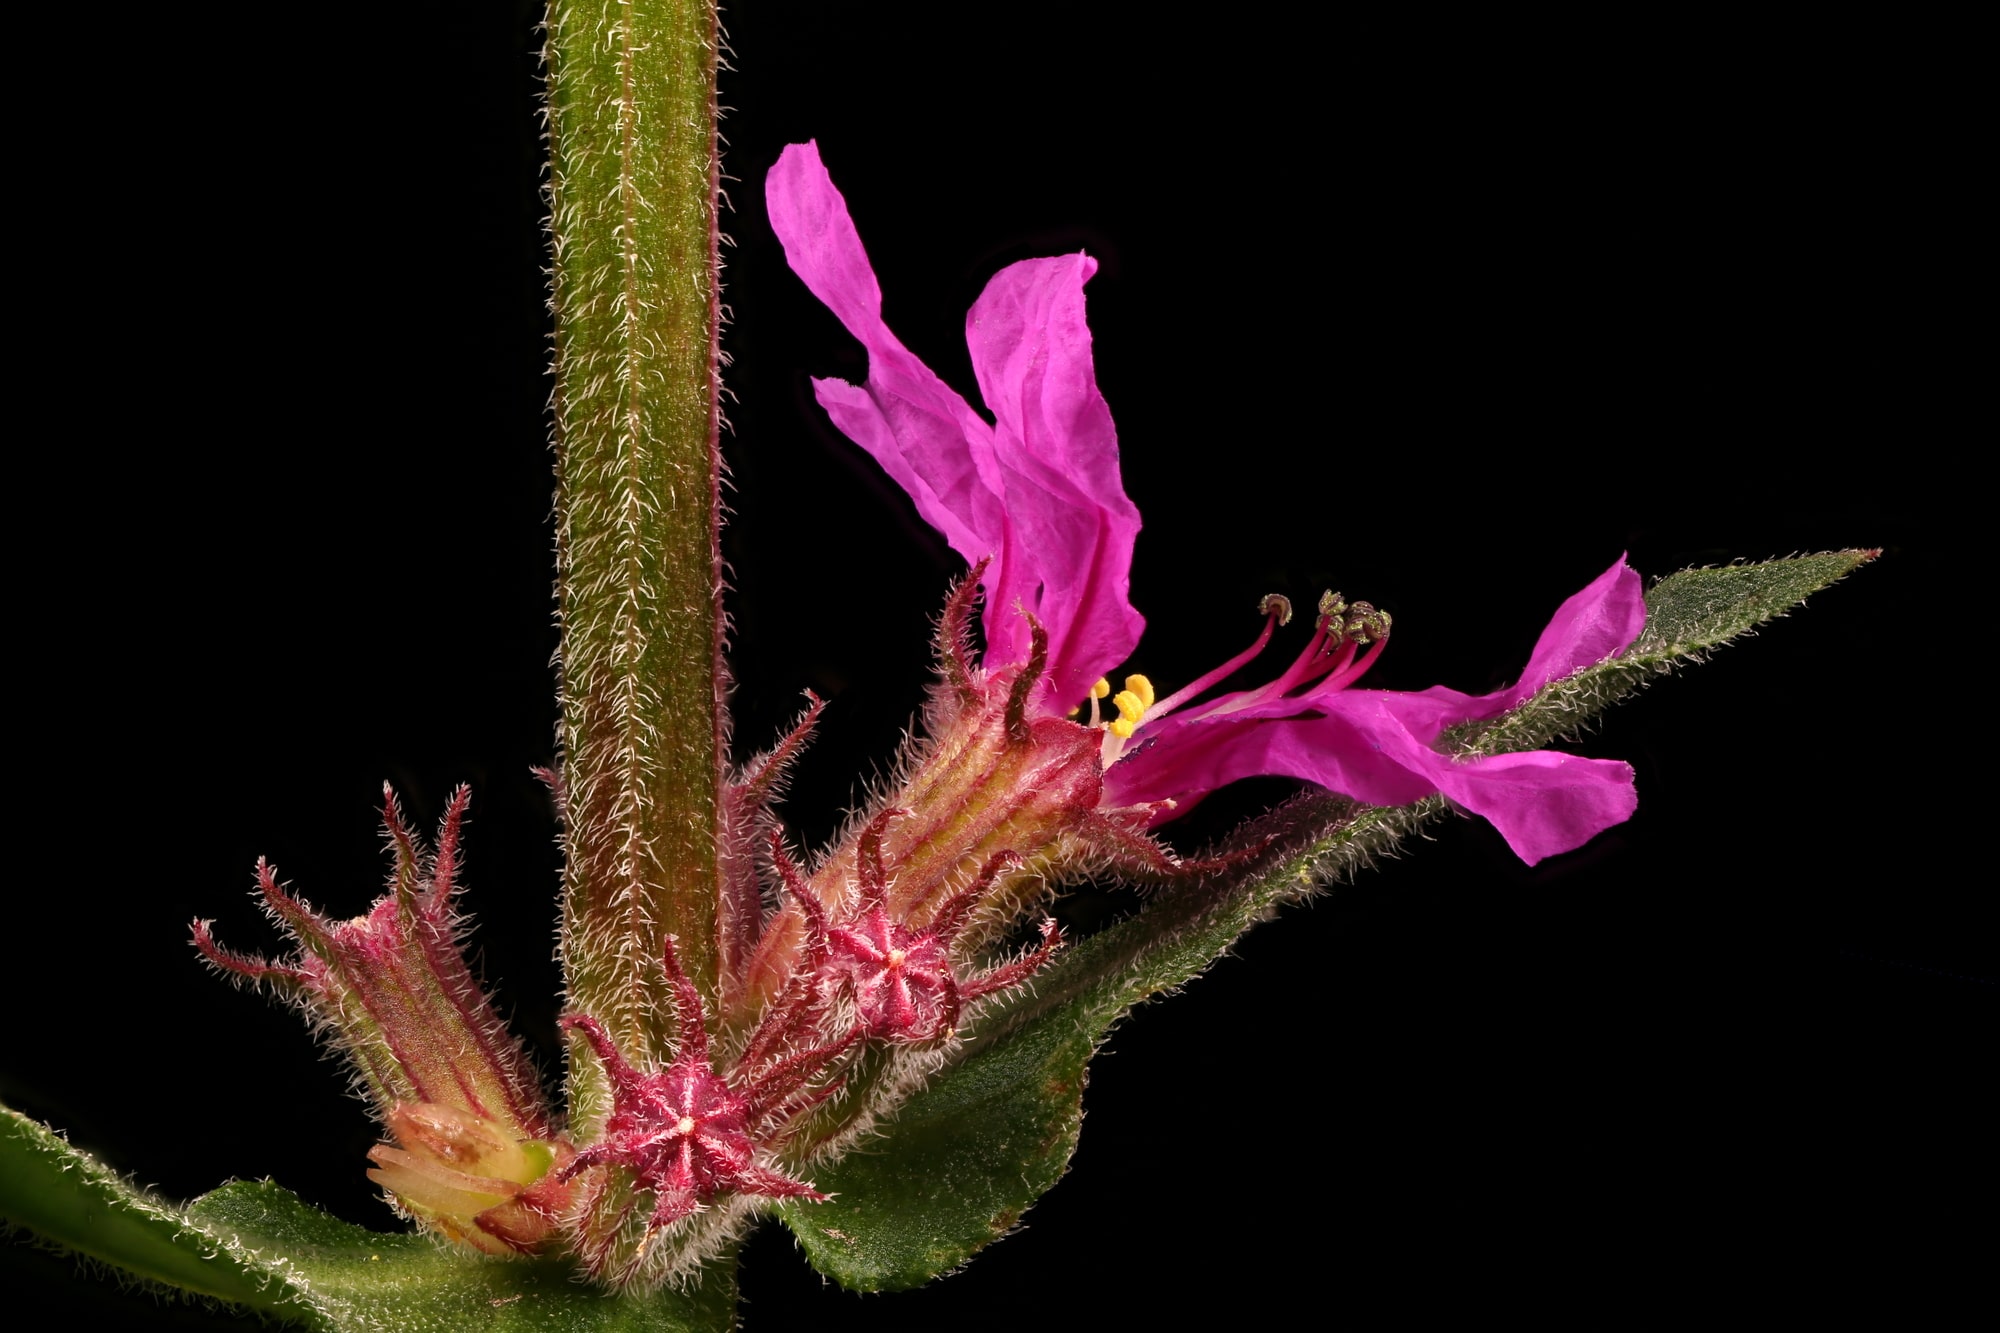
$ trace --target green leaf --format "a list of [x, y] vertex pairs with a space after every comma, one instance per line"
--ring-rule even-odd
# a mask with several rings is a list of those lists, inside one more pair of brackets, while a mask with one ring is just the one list
[[205, 1295], [331, 1332], [444, 1333], [454, 1330], [552, 1330], [556, 1333], [727, 1333], [735, 1326], [734, 1256], [719, 1256], [691, 1291], [617, 1292], [580, 1281], [568, 1262], [495, 1259], [455, 1250], [421, 1235], [375, 1233], [320, 1213], [272, 1182], [232, 1182], [180, 1209], [135, 1189], [100, 1162], [29, 1118], [0, 1107], [0, 1218], [62, 1248], [80, 1252], [144, 1281]]
[[39, 1123], [8, 1108], [0, 1107], [0, 1220], [33, 1233], [45, 1241], [115, 1267], [139, 1279], [268, 1311], [278, 1308], [287, 1293], [273, 1288], [267, 1276], [221, 1251], [212, 1238], [188, 1222], [179, 1210], [130, 1185], [110, 1168]]
[[735, 1290], [732, 1264], [727, 1257], [714, 1262], [692, 1291], [616, 1292], [580, 1281], [568, 1262], [497, 1259], [456, 1251], [421, 1235], [384, 1235], [340, 1221], [314, 1209], [271, 1182], [235, 1182], [189, 1204], [187, 1216], [239, 1263], [281, 1282], [317, 1325], [331, 1330], [381, 1330], [385, 1333], [445, 1333], [452, 1330], [552, 1330], [556, 1333], [605, 1333], [646, 1330], [656, 1333], [725, 1333], [734, 1327]]
[[1059, 1178], [1076, 1146], [1083, 1068], [1095, 1044], [1088, 1032], [1057, 1040], [1051, 1024], [953, 1068], [902, 1109], [885, 1142], [870, 1142], [833, 1165], [813, 1169], [814, 1184], [836, 1196], [822, 1204], [787, 1203], [778, 1209], [818, 1270], [852, 1290], [892, 1290], [915, 1286], [956, 1267], [979, 1248], [1009, 1230], [1024, 1208]]
[[[778, 1209], [818, 1270], [853, 1290], [907, 1289], [949, 1270], [1001, 1235], [1060, 1177], [1077, 1142], [1085, 1064], [1109, 1030], [1130, 1008], [1199, 974], [1247, 929], [1284, 903], [1389, 851], [1404, 835], [1447, 809], [1437, 796], [1397, 809], [1370, 808], [1322, 794], [1302, 798], [1247, 831], [1244, 845], [1271, 844], [1252, 872], [1229, 880], [1182, 884], [1151, 894], [1133, 916], [1071, 947], [1037, 978], [1032, 994], [1019, 993], [977, 1015], [953, 1064], [904, 1104], [878, 1136], [837, 1162], [812, 1168], [813, 1183], [836, 1196], [824, 1204], [789, 1203]], [[1664, 580], [1647, 595], [1648, 625], [1628, 653], [1546, 687], [1507, 716], [1452, 738], [1469, 755], [1539, 748], [1576, 729], [1625, 693], [1777, 615], [1873, 557], [1874, 552], [1848, 552], [1685, 572]]]

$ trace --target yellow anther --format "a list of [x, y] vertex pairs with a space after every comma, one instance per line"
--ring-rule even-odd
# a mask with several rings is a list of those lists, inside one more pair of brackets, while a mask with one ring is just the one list
[[1081, 711], [1081, 706], [1073, 706], [1066, 712], [1066, 717], [1070, 718], [1074, 718], [1080, 715]]
[[1258, 613], [1262, 616], [1276, 616], [1281, 627], [1289, 624], [1293, 611], [1289, 599], [1282, 594], [1272, 593], [1260, 599]]
[[1151, 708], [1156, 700], [1155, 690], [1149, 679], [1143, 675], [1135, 674], [1127, 677], [1124, 683], [1126, 690], [1136, 695], [1145, 708]]
[[1129, 724], [1136, 724], [1143, 719], [1146, 705], [1138, 694], [1129, 690], [1119, 692], [1112, 700], [1119, 712], [1121, 720]]
[[1102, 699], [1111, 694], [1111, 687], [1108, 679], [1101, 678], [1091, 686], [1090, 695], [1092, 699]]
[[1136, 723], [1123, 715], [1109, 722], [1109, 729], [1113, 734], [1121, 739], [1129, 739], [1133, 734], [1136, 728]]

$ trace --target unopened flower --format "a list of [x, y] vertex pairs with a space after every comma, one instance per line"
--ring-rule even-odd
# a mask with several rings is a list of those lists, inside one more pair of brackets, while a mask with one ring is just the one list
[[392, 791], [385, 787], [384, 824], [394, 863], [389, 892], [362, 917], [331, 921], [291, 894], [262, 860], [256, 871], [265, 911], [302, 947], [294, 961], [274, 964], [217, 945], [207, 920], [193, 923], [194, 942], [207, 961], [230, 976], [270, 986], [303, 1009], [352, 1060], [361, 1086], [398, 1142], [373, 1149], [373, 1177], [413, 1216], [444, 1235], [493, 1253], [537, 1250], [550, 1241], [568, 1196], [549, 1172], [569, 1156], [522, 1047], [502, 1024], [464, 959], [454, 899], [459, 890], [459, 835], [470, 792], [461, 787], [451, 798], [433, 855], [408, 829]]
[[[797, 1050], [752, 1040], [750, 1055], [719, 1072], [710, 1049], [706, 1005], [680, 965], [671, 936], [662, 958], [678, 1018], [677, 1050], [667, 1067], [649, 1072], [634, 1069], [594, 1016], [573, 1013], [560, 1020], [564, 1030], [580, 1032], [600, 1061], [611, 1087], [614, 1106], [600, 1137], [557, 1169], [556, 1179], [567, 1183], [599, 1167], [623, 1167], [632, 1185], [652, 1198], [642, 1224], [645, 1239], [626, 1263], [638, 1264], [655, 1235], [725, 1195], [820, 1199], [827, 1197], [758, 1159], [782, 1143], [787, 1124], [833, 1091], [837, 1084], [815, 1081], [825, 1068], [852, 1045], [856, 1034]], [[617, 1261], [617, 1234], [644, 1202], [598, 1171], [585, 1189], [576, 1244], [584, 1262], [600, 1274]], [[810, 1023], [790, 1036], [813, 1036]]]
[[1573, 847], [1630, 816], [1636, 804], [1629, 765], [1543, 750], [1459, 761], [1437, 748], [1446, 730], [1503, 713], [1536, 690], [1625, 649], [1645, 623], [1639, 580], [1621, 561], [1558, 609], [1515, 687], [1478, 698], [1440, 687], [1416, 693], [1353, 689], [1387, 635], [1387, 616], [1328, 594], [1306, 653], [1267, 686], [1204, 701], [1198, 697], [1260, 652], [1285, 608], [1267, 599], [1267, 630], [1251, 650], [1162, 700], [1142, 675], [1114, 694], [1106, 678], [1136, 647], [1144, 621], [1128, 602], [1129, 566], [1140, 519], [1120, 482], [1115, 432], [1095, 379], [1082, 290], [1097, 265], [1083, 254], [1018, 262], [998, 272], [967, 314], [967, 345], [990, 424], [904, 347], [882, 321], [880, 289], [845, 206], [812, 144], [790, 146], [769, 175], [769, 215], [794, 270], [868, 351], [870, 372], [862, 385], [815, 379], [815, 395], [834, 421], [910, 494], [922, 516], [978, 569], [985, 594], [983, 672], [1025, 695], [1024, 723], [1038, 726], [1083, 708], [1116, 710], [1102, 724], [1097, 760], [1104, 777], [1094, 803], [1116, 828], [1155, 826], [1222, 784], [1260, 774], [1302, 778], [1369, 804], [1401, 805], [1439, 792], [1490, 821], [1528, 863]]
[[997, 876], [1020, 861], [1011, 850], [995, 854], [969, 886], [950, 897], [922, 929], [907, 924], [911, 911], [892, 915], [882, 851], [885, 824], [911, 812], [895, 808], [881, 813], [863, 830], [857, 845], [862, 892], [850, 918], [834, 923], [774, 838], [773, 855], [794, 901], [807, 913], [813, 945], [809, 970], [819, 984], [840, 986], [856, 1009], [861, 1032], [878, 1040], [920, 1042], [953, 1035], [966, 1003], [1017, 986], [1039, 969], [1061, 942], [1054, 920], [1043, 917], [1039, 947], [1023, 957], [974, 976], [962, 976], [953, 948]]
[[398, 1145], [379, 1144], [370, 1149], [370, 1179], [390, 1192], [402, 1208], [445, 1236], [491, 1254], [536, 1252], [549, 1244], [570, 1204], [567, 1177], [554, 1170], [569, 1159], [572, 1151], [564, 1140], [522, 1139], [496, 1122], [453, 1107], [418, 1103], [398, 1105], [387, 1118]]

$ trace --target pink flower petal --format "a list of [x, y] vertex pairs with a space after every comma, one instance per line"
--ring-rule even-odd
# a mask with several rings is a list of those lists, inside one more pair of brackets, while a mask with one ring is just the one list
[[843, 199], [833, 185], [813, 144], [788, 146], [767, 177], [767, 203], [770, 219], [794, 271], [869, 352], [869, 377], [863, 387], [832, 380], [815, 380], [816, 395], [840, 428], [876, 459], [913, 498], [920, 513], [962, 555], [972, 562], [996, 551], [1005, 533], [1005, 518], [990, 426], [892, 335], [881, 319], [881, 292]]
[[770, 218], [794, 270], [868, 350], [870, 374], [862, 386], [816, 379], [815, 393], [838, 427], [871, 454], [912, 497], [921, 513], [968, 562], [994, 556], [984, 579], [988, 666], [1024, 661], [1030, 640], [1022, 610], [1036, 615], [1048, 631], [1051, 705], [1061, 708], [1082, 698], [1090, 683], [1130, 656], [1144, 623], [1129, 603], [1129, 566], [1140, 519], [1119, 481], [1115, 431], [1095, 379], [1081, 289], [1096, 267], [1085, 255], [1021, 262], [997, 273], [968, 316], [968, 338], [977, 377], [998, 425], [990, 426], [895, 338], [882, 321], [880, 289], [841, 197], [812, 144], [788, 146], [766, 182]]
[[[1051, 695], [1064, 707], [1081, 699], [1091, 683], [1128, 657], [1143, 628], [1143, 619], [1129, 605], [1129, 569], [1141, 517], [1121, 486], [1115, 428], [1096, 381], [1082, 287], [1096, 270], [1095, 260], [1081, 254], [1012, 264], [995, 276], [967, 315], [967, 340], [981, 393], [996, 418], [994, 446], [1006, 475], [1008, 511], [1016, 526], [1001, 578], [988, 592], [1002, 609], [1017, 601], [1036, 610], [1050, 630]], [[1027, 652], [1026, 628], [1017, 616], [998, 624], [991, 604], [987, 623], [991, 661], [1019, 661]]]
[[1546, 857], [1580, 847], [1601, 832], [1630, 818], [1638, 806], [1632, 768], [1622, 761], [1585, 758], [1554, 751], [1534, 751], [1494, 756], [1469, 763], [1449, 763], [1434, 772], [1441, 792], [1465, 808], [1490, 821], [1525, 864], [1533, 865]]
[[1232, 782], [1256, 776], [1284, 776], [1306, 780], [1374, 805], [1400, 805], [1424, 798], [1437, 790], [1418, 765], [1413, 767], [1399, 755], [1407, 746], [1385, 747], [1357, 717], [1343, 714], [1284, 718], [1247, 718], [1240, 714], [1188, 720], [1178, 715], [1141, 731], [1142, 742], [1105, 773], [1105, 803], [1116, 807], [1176, 800], [1180, 809], [1160, 812], [1156, 824], [1183, 812], [1204, 795]]
[[1625, 764], [1540, 751], [1457, 761], [1434, 748], [1442, 732], [1461, 723], [1498, 716], [1544, 686], [1624, 650], [1643, 628], [1645, 613], [1638, 576], [1621, 560], [1562, 605], [1538, 641], [1527, 670], [1515, 686], [1481, 697], [1439, 686], [1413, 693], [1338, 688], [1217, 712], [1175, 715], [1140, 731], [1140, 747], [1106, 773], [1107, 799], [1119, 805], [1175, 799], [1183, 811], [1207, 792], [1252, 775], [1304, 779], [1370, 804], [1399, 805], [1439, 792], [1490, 821], [1528, 863], [1577, 846], [1629, 816], [1637, 806], [1631, 769]]
[[1168, 719], [1162, 736], [1106, 773], [1107, 801], [1120, 805], [1177, 798], [1182, 812], [1203, 795], [1233, 781], [1254, 776], [1283, 776], [1306, 780], [1369, 804], [1393, 807], [1439, 793], [1491, 822], [1520, 857], [1529, 864], [1582, 845], [1597, 833], [1629, 818], [1637, 806], [1631, 767], [1621, 762], [1587, 759], [1551, 751], [1533, 751], [1469, 761], [1454, 760], [1431, 747], [1436, 735], [1413, 732], [1405, 723], [1401, 703], [1411, 696], [1357, 689], [1327, 702], [1335, 710], [1323, 716], [1243, 720], [1233, 715], [1176, 726]]
[[1098, 270], [1095, 260], [1080, 254], [1018, 262], [997, 273], [968, 312], [966, 327], [968, 345], [981, 394], [996, 417], [1000, 447], [1050, 466], [1078, 498], [1137, 516], [1119, 481], [1117, 442], [1111, 416], [1094, 378], [1091, 335], [1086, 322], [1083, 286]]
[[1640, 634], [1646, 619], [1642, 581], [1621, 556], [1608, 570], [1561, 605], [1537, 642], [1524, 673], [1515, 686], [1479, 699], [1479, 710], [1462, 720], [1491, 718], [1512, 708], [1546, 685], [1623, 652]]

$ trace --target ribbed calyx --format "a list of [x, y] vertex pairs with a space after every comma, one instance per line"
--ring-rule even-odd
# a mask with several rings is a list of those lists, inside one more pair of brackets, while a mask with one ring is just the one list
[[497, 1016], [463, 956], [464, 921], [453, 904], [460, 887], [459, 836], [470, 792], [458, 789], [442, 821], [435, 854], [410, 832], [393, 792], [385, 786], [384, 828], [394, 862], [388, 892], [364, 915], [345, 921], [331, 921], [289, 892], [266, 861], [257, 866], [258, 891], [266, 911], [300, 948], [294, 960], [279, 964], [223, 948], [214, 940], [209, 921], [194, 922], [194, 943], [211, 964], [233, 978], [266, 985], [293, 1003], [350, 1058], [360, 1086], [398, 1142], [374, 1149], [375, 1177], [406, 1210], [443, 1233], [493, 1253], [539, 1249], [549, 1243], [566, 1199], [547, 1177], [551, 1166], [569, 1155], [525, 1053]]

